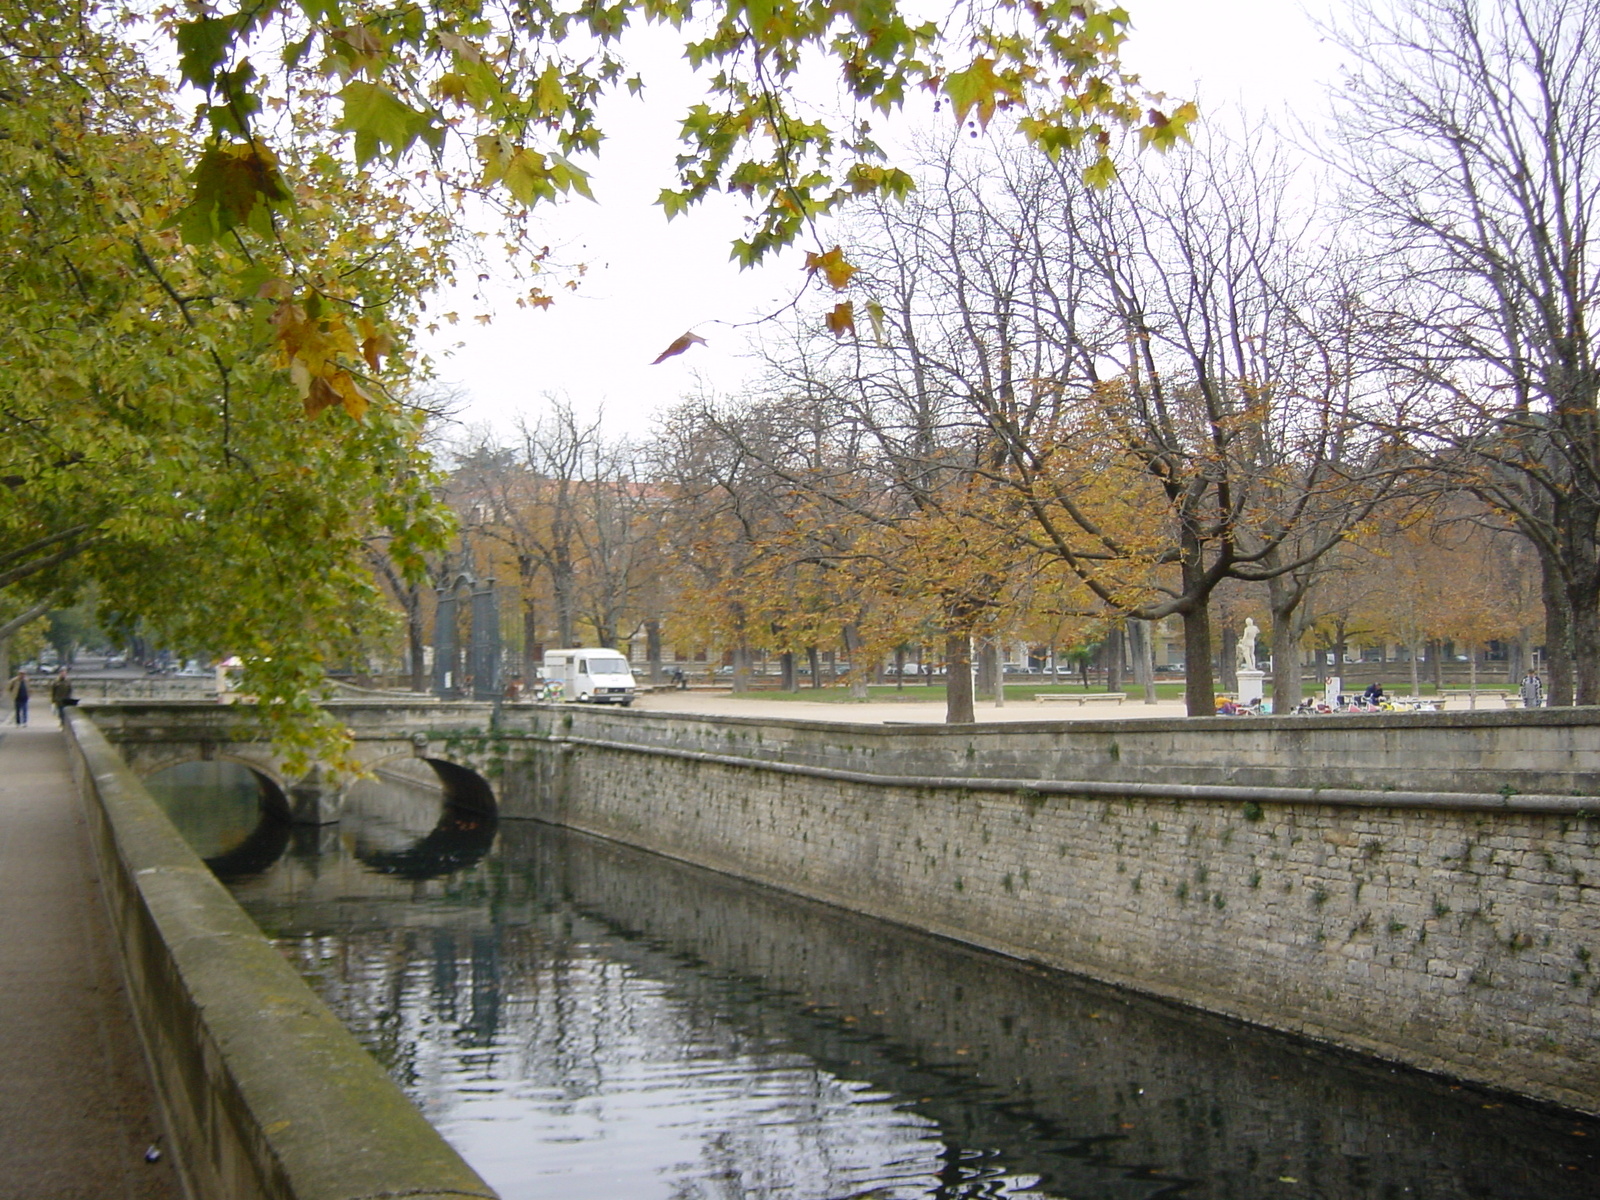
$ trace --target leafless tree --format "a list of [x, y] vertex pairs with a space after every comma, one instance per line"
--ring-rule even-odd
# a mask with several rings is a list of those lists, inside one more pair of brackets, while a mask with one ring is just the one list
[[[1352, 418], [1363, 388], [1345, 343], [1350, 305], [1335, 258], [1310, 219], [1290, 212], [1288, 175], [1258, 136], [1248, 149], [1221, 139], [1142, 168], [1103, 194], [1085, 192], [1070, 167], [940, 155], [909, 205], [879, 208], [852, 255], [862, 264], [873, 327], [853, 346], [862, 390], [891, 379], [937, 433], [929, 445], [972, 445], [971, 468], [1007, 498], [984, 513], [1073, 571], [1110, 609], [1148, 621], [1177, 613], [1184, 623], [1191, 714], [1213, 712], [1211, 595], [1223, 579], [1263, 581], [1303, 570], [1340, 541], [1382, 495], [1392, 474], [1380, 442]], [[1277, 655], [1287, 695], [1297, 655]]]
[[1589, 254], [1600, 206], [1600, 4], [1593, 0], [1410, 0], [1380, 5], [1362, 0], [1336, 33], [1352, 61], [1349, 78], [1337, 94], [1339, 162], [1348, 181], [1347, 206], [1371, 250], [1390, 337], [1373, 345], [1372, 355], [1406, 379], [1387, 418], [1443, 472], [1474, 492], [1536, 549], [1542, 574], [1553, 702], [1600, 703], [1600, 365], [1587, 324], [1600, 276]]

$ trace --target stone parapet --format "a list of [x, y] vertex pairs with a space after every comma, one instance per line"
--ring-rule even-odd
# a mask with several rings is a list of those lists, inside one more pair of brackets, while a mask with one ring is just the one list
[[334, 1200], [397, 1196], [426, 1200], [493, 1200], [494, 1194], [459, 1157], [246, 917], [189, 847], [97, 729], [80, 713], [71, 714], [74, 764], [141, 1034], [191, 1194], [199, 1197]]

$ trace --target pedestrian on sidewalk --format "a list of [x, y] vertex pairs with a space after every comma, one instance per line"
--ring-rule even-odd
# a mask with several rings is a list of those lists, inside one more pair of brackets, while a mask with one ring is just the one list
[[27, 724], [29, 693], [26, 671], [20, 668], [8, 684], [8, 692], [14, 705], [14, 721], [16, 725], [23, 726]]
[[64, 666], [50, 685], [50, 702], [55, 707], [61, 726], [65, 727], [65, 709], [76, 703], [72, 695], [72, 685]]
[[1542, 681], [1536, 672], [1530, 669], [1521, 684], [1519, 689], [1523, 708], [1537, 708], [1544, 706], [1544, 698]]

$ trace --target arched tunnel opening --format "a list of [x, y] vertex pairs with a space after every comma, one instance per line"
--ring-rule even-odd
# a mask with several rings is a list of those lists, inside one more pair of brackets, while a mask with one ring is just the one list
[[346, 793], [342, 823], [356, 857], [370, 870], [413, 880], [433, 879], [475, 864], [490, 850], [496, 834], [498, 807], [490, 784], [474, 771], [443, 760], [408, 758], [377, 765], [375, 779], [354, 783]]
[[[353, 782], [345, 793], [340, 829], [356, 858], [372, 871], [419, 881], [439, 877], [475, 864], [491, 849], [497, 830], [497, 806], [491, 785], [474, 771], [442, 760], [406, 758], [378, 765], [376, 778]], [[192, 847], [220, 879], [227, 883], [265, 872], [291, 848], [295, 830], [290, 799], [273, 779], [240, 763], [223, 760], [181, 762], [154, 772], [143, 782]]]
[[444, 788], [446, 806], [487, 815], [495, 815], [499, 810], [491, 787], [482, 776], [471, 770], [441, 759], [424, 758], [424, 762], [434, 771]]
[[143, 783], [195, 851], [219, 878], [225, 881], [261, 873], [278, 860], [290, 844], [292, 829], [290, 800], [273, 779], [241, 763], [224, 760], [206, 760], [175, 764], [150, 774]]

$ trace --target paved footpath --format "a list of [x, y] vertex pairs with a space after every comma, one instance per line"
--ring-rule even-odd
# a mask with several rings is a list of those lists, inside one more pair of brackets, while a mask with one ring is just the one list
[[[88, 841], [84, 815], [71, 780], [64, 737], [47, 705], [35, 704], [35, 725], [0, 728], [0, 1200], [153, 1200], [183, 1196], [161, 1133], [161, 1124], [124, 987]], [[146, 1149], [159, 1144], [160, 1161], [146, 1163]]]
[[[698, 690], [690, 691], [667, 690], [640, 695], [636, 708], [701, 715], [715, 715], [813, 721], [876, 724], [942, 724], [946, 708], [943, 700], [899, 701], [879, 694], [871, 701], [809, 701], [805, 699], [777, 699], [757, 693], [735, 695], [725, 691]], [[1016, 697], [1001, 708], [989, 700], [974, 704], [977, 723], [1118, 720], [1185, 716], [1184, 703], [1172, 700], [1149, 704], [1131, 700], [1120, 705], [1098, 702], [1082, 705], [1066, 702], [1044, 704]]]

